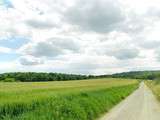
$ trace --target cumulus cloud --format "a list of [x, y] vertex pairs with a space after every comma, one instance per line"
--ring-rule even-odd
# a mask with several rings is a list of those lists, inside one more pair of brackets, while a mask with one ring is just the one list
[[38, 57], [53, 57], [63, 53], [63, 51], [61, 51], [61, 49], [56, 46], [54, 46], [50, 43], [44, 42], [37, 42], [39, 43], [29, 44], [26, 45], [20, 49], [21, 53], [24, 54], [33, 56]]
[[0, 46], [0, 53], [11, 53], [12, 50], [11, 49], [6, 47]]
[[76, 25], [83, 30], [98, 32], [102, 32], [103, 33], [108, 32], [113, 30], [117, 27], [119, 23], [123, 22], [125, 18], [125, 16], [122, 11], [121, 7], [118, 1], [106, 0], [98, 0], [100, 1], [94, 0], [81, 0], [76, 3], [76, 4], [69, 8], [65, 14], [65, 18], [64, 19], [68, 21], [70, 23]]
[[139, 53], [138, 49], [135, 49], [126, 48], [122, 49], [118, 49], [110, 52], [108, 54], [113, 56], [117, 58], [118, 59], [124, 60], [125, 59], [132, 59], [137, 57]]
[[133, 42], [132, 44], [132, 39], [128, 34], [121, 32], [122, 33], [118, 32], [113, 32], [109, 34], [108, 35], [106, 38], [102, 38], [100, 42], [94, 46], [92, 50], [97, 54], [102, 55], [104, 55], [116, 58], [116, 59], [121, 60], [133, 59], [139, 57], [140, 50]]
[[71, 39], [59, 38], [50, 38], [45, 41], [37, 42], [33, 44], [29, 44], [31, 43], [25, 45], [21, 47], [19, 51], [23, 54], [30, 55], [36, 57], [55, 57], [59, 55], [62, 55], [68, 52], [79, 52], [80, 48], [80, 46], [75, 41]]
[[[160, 32], [160, 17], [159, 0], [133, 0], [109, 0], [55, 0], [21, 0], [23, 1], [14, 0], [4, 4], [4, 0], [2, 0], [0, 8], [0, 40], [4, 39], [3, 45], [0, 41], [0, 51], [3, 55], [0, 56], [0, 65], [4, 63], [1, 62], [3, 58], [11, 63], [15, 62], [8, 53], [12, 52], [15, 56], [14, 59], [19, 63], [12, 65], [15, 67], [11, 70], [29, 71], [31, 70], [36, 71], [40, 71], [80, 73], [86, 74], [90, 73], [97, 74], [101, 74], [126, 71], [131, 70], [150, 68], [159, 67], [159, 47], [160, 40], [159, 36]], [[27, 38], [27, 42], [24, 42], [24, 39], [21, 39], [22, 42], [11, 40], [12, 36], [20, 36], [23, 38]], [[11, 69], [11, 67], [6, 67], [7, 69]], [[5, 38], [9, 38], [6, 42]], [[55, 67], [50, 68], [51, 65]]]
[[160, 47], [159, 47], [155, 49], [154, 52], [155, 56], [153, 57], [158, 61], [160, 61]]
[[148, 49], [154, 49], [160, 47], [160, 41], [155, 40], [145, 41], [144, 40], [138, 43], [140, 44], [137, 44], [143, 48]]
[[48, 29], [52, 28], [57, 27], [57, 25], [53, 23], [51, 22], [53, 21], [45, 21], [32, 19], [31, 20], [27, 20], [26, 23], [28, 26], [38, 29]]
[[103, 50], [102, 53], [109, 56], [115, 57], [117, 59], [122, 60], [133, 59], [138, 57], [139, 55], [139, 50], [137, 48], [133, 47], [130, 47], [132, 48], [125, 46], [127, 47], [122, 47], [118, 46], [120, 47], [114, 46], [115, 47], [111, 46], [113, 47], [108, 47], [101, 49]]
[[23, 56], [19, 58], [19, 61], [21, 65], [29, 66], [32, 65], [37, 65], [42, 64], [45, 62], [43, 60], [36, 58], [32, 56]]

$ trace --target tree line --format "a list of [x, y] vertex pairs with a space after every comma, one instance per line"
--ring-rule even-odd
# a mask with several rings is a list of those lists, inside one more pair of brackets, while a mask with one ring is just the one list
[[55, 73], [44, 73], [28, 72], [16, 72], [12, 73], [6, 73], [0, 74], [0, 81], [4, 81], [9, 82], [14, 81], [29, 82], [47, 81], [60, 81], [75, 80], [87, 79], [94, 78], [94, 76], [90, 75], [79, 75], [71, 74]]
[[76, 80], [80, 80], [96, 78], [124, 78], [139, 79], [156, 80], [160, 80], [160, 71], [133, 71], [131, 72], [126, 72], [120, 73], [109, 75], [96, 75], [98, 76], [92, 75], [80, 75], [72, 74], [54, 73], [45, 73], [27, 72], [20, 72], [6, 73], [0, 74], [0, 81], [10, 82], [14, 81], [29, 82], [47, 81], [61, 81]]

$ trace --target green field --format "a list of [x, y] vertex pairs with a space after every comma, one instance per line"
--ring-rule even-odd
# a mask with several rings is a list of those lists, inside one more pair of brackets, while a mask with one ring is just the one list
[[22, 82], [8, 83], [0, 82], [0, 119], [5, 120], [92, 120], [96, 118], [103, 113], [106, 112], [136, 89], [138, 85], [138, 80], [110, 79], [98, 79], [94, 80], [89, 80], [69, 81], [47, 82]]

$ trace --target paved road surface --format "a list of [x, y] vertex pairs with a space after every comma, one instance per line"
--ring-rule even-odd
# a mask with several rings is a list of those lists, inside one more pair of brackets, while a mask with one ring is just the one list
[[101, 118], [100, 120], [160, 120], [160, 107], [159, 102], [158, 102], [153, 94], [149, 88], [142, 82], [140, 85], [140, 87], [133, 93], [123, 101], [115, 107], [108, 113]]

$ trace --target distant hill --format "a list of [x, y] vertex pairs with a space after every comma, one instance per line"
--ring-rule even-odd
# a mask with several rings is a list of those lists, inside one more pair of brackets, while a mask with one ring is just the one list
[[117, 78], [126, 78], [141, 79], [148, 79], [152, 80], [156, 79], [160, 79], [160, 70], [156, 71], [134, 71], [128, 72], [118, 73], [111, 75], [110, 76], [110, 77]]

